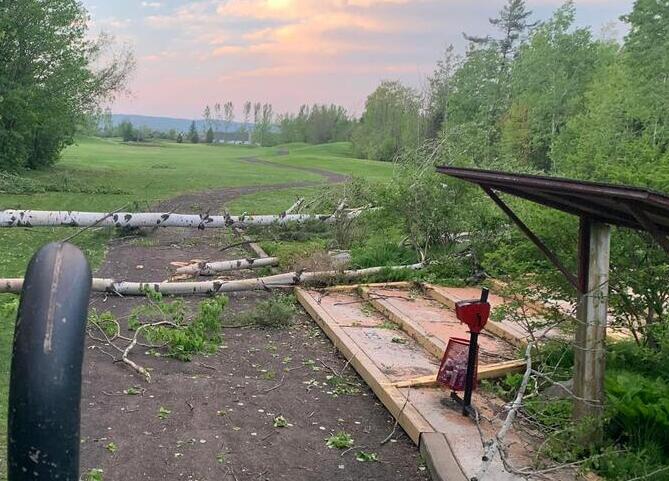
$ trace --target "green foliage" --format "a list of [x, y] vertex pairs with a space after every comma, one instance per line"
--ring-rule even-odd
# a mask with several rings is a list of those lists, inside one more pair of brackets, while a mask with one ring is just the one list
[[206, 133], [205, 141], [208, 145], [209, 144], [213, 143], [214, 139], [214, 133], [212, 127], [209, 127]]
[[252, 309], [239, 314], [235, 319], [239, 323], [246, 325], [253, 325], [266, 328], [285, 328], [291, 325], [296, 314], [297, 310], [294, 297], [290, 294], [276, 293], [269, 298], [257, 303]]
[[86, 481], [103, 481], [103, 470], [98, 468], [93, 468], [88, 471], [86, 475]]
[[607, 408], [607, 428], [610, 438], [635, 447], [642, 448], [653, 444], [664, 448], [664, 454], [669, 462], [669, 385], [665, 380], [651, 378], [627, 371], [609, 371], [606, 380]]
[[297, 115], [287, 114], [279, 117], [280, 137], [282, 143], [302, 142], [312, 144], [322, 144], [332, 142], [337, 142], [349, 140], [354, 123], [343, 107], [335, 105], [321, 105], [315, 104], [311, 107], [305, 104], [301, 106]]
[[157, 416], [160, 420], [164, 420], [167, 419], [172, 412], [171, 410], [166, 408], [162, 406], [160, 406], [158, 411]]
[[421, 139], [422, 120], [420, 116], [420, 100], [417, 92], [396, 82], [385, 81], [367, 98], [363, 115], [353, 134], [352, 141], [355, 154], [363, 158], [390, 161], [404, 149], [409, 149], [417, 147]]
[[356, 460], [362, 462], [377, 462], [379, 461], [377, 453], [361, 451], [356, 452]]
[[98, 311], [93, 307], [89, 313], [88, 322], [93, 324], [105, 333], [108, 337], [112, 337], [118, 334], [118, 330], [119, 326], [114, 315], [110, 311], [106, 311], [102, 313], [98, 313]]
[[288, 426], [288, 422], [284, 416], [280, 415], [274, 418], [273, 422], [273, 426], [276, 428], [283, 428]]
[[328, 375], [326, 378], [326, 382], [334, 396], [347, 395], [355, 395], [360, 393], [361, 384], [354, 379], [340, 375]]
[[195, 121], [192, 121], [190, 126], [189, 131], [188, 137], [191, 143], [195, 144], [199, 143], [200, 137], [199, 139], [199, 134], [197, 130]]
[[116, 443], [112, 442], [111, 442], [106, 445], [105, 444], [105, 449], [111, 453], [112, 454], [116, 453], [118, 451], [118, 447]]
[[167, 355], [183, 361], [190, 361], [193, 355], [199, 353], [211, 353], [215, 352], [220, 341], [221, 319], [224, 308], [227, 303], [227, 297], [219, 296], [201, 301], [197, 316], [188, 323], [184, 323], [184, 308], [182, 300], [177, 300], [170, 303], [163, 302], [151, 305], [163, 319], [168, 320], [176, 326], [158, 326], [146, 328], [143, 333], [147, 340], [153, 343], [164, 344], [167, 351]]
[[88, 14], [80, 2], [69, 0], [47, 3], [37, 0], [27, 0], [20, 2], [3, 2], [0, 6], [0, 31], [3, 37], [0, 43], [0, 144], [0, 170], [33, 169], [51, 165], [57, 160], [62, 150], [72, 143], [77, 124], [83, 121], [87, 114], [97, 109], [98, 105], [123, 87], [128, 73], [133, 67], [133, 59], [129, 54], [115, 55], [104, 65], [99, 64], [109, 41], [107, 37], [91, 38], [88, 33]]
[[341, 431], [336, 434], [331, 435], [326, 441], [327, 448], [346, 449], [352, 447], [354, 444], [354, 440], [351, 435], [344, 431]]
[[[190, 361], [193, 355], [199, 353], [211, 353], [215, 351], [221, 339], [221, 318], [228, 298], [219, 296], [204, 300], [199, 305], [197, 314], [190, 322], [186, 322], [186, 309], [183, 299], [176, 299], [170, 302], [163, 301], [161, 294], [148, 288], [144, 291], [149, 303], [137, 307], [132, 311], [128, 321], [129, 328], [133, 330], [142, 329], [141, 333], [150, 343], [159, 344], [167, 351], [167, 355], [183, 361]], [[157, 323], [162, 325], [152, 325]]]

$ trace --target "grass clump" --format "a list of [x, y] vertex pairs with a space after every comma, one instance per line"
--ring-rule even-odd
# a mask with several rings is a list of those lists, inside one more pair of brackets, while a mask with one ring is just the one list
[[326, 441], [327, 448], [346, 449], [352, 447], [354, 444], [354, 440], [351, 435], [344, 431], [341, 431], [336, 434], [331, 435]]
[[253, 325], [266, 328], [284, 328], [288, 327], [292, 324], [297, 311], [294, 297], [292, 295], [280, 293], [275, 293], [268, 299], [259, 302], [250, 310], [236, 316], [236, 323], [243, 325]]
[[342, 395], [355, 395], [360, 393], [360, 388], [361, 384], [350, 378], [339, 375], [328, 375], [326, 378], [326, 383], [330, 386], [332, 394], [336, 397]]

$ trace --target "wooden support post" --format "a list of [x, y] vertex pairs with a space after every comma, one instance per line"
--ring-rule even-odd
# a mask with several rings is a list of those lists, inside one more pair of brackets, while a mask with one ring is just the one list
[[574, 408], [574, 418], [578, 420], [588, 417], [598, 418], [602, 414], [604, 397], [605, 345], [607, 315], [610, 242], [611, 229], [609, 225], [582, 218], [580, 230], [580, 270], [579, 275], [580, 299], [578, 309], [579, 323], [576, 330], [575, 343], [574, 393], [576, 397]]

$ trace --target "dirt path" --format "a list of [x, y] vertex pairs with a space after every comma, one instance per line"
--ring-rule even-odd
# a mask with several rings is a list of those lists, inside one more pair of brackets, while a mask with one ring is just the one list
[[[103, 468], [105, 481], [164, 480], [231, 481], [256, 480], [406, 480], [429, 479], [420, 466], [418, 450], [401, 431], [393, 442], [379, 445], [392, 429], [394, 421], [373, 394], [349, 367], [347, 371], [361, 382], [359, 395], [335, 397], [325, 383], [331, 369], [341, 370], [345, 364], [324, 335], [305, 313], [300, 314], [293, 328], [283, 330], [225, 329], [225, 338], [219, 352], [211, 357], [198, 356], [190, 363], [155, 357], [137, 348], [132, 358], [152, 370], [152, 384], [147, 384], [123, 365], [115, 364], [90, 339], [86, 350], [82, 404], [82, 474], [92, 468]], [[166, 279], [170, 261], [187, 261], [194, 258], [223, 258], [215, 246], [222, 241], [223, 232], [213, 229], [207, 231], [164, 229], [140, 239], [121, 239], [110, 245], [106, 261], [96, 274], [129, 280]], [[296, 187], [295, 183], [184, 195], [161, 204], [160, 209], [220, 213], [224, 203], [244, 194], [270, 189]], [[119, 318], [127, 315], [142, 299], [95, 297], [90, 304], [100, 311], [110, 310]], [[356, 448], [346, 453], [326, 447], [325, 438], [343, 429], [354, 437]], [[265, 293], [238, 293], [230, 295], [228, 310], [242, 311], [269, 294]], [[359, 462], [354, 458], [358, 450], [378, 453], [380, 462]], [[273, 427], [273, 417], [281, 413], [292, 425], [281, 430]], [[124, 396], [123, 391], [133, 385], [147, 389], [141, 396]], [[166, 420], [157, 417], [160, 406], [172, 411]], [[249, 254], [241, 251], [226, 251], [226, 259]], [[111, 443], [118, 447], [114, 454], [105, 447]], [[326, 177], [331, 182], [341, 178], [337, 173]], [[187, 301], [193, 307], [198, 299]]]
[[325, 178], [328, 183], [339, 183], [346, 182], [350, 177], [345, 175], [333, 172], [318, 168], [306, 167], [293, 166], [282, 164], [260, 159], [255, 157], [249, 157], [240, 159], [246, 162], [254, 164], [270, 165], [270, 166], [306, 172], [319, 175]]

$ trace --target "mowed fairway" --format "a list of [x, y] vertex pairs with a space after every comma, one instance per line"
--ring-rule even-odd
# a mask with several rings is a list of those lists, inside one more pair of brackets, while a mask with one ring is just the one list
[[[213, 191], [225, 188], [271, 185], [276, 188], [239, 197], [228, 205], [220, 205], [219, 212], [228, 207], [231, 213], [277, 213], [291, 205], [296, 196], [317, 192], [328, 179], [322, 175], [299, 168], [320, 169], [349, 176], [358, 176], [377, 181], [388, 179], [392, 172], [391, 164], [350, 158], [350, 147], [347, 143], [313, 146], [300, 144], [269, 148], [256, 148], [244, 146], [199, 145], [168, 143], [127, 145], [112, 139], [83, 138], [64, 152], [62, 161], [49, 170], [29, 173], [25, 175], [48, 186], [48, 192], [17, 194], [0, 193], [0, 208], [56, 210], [110, 211], [126, 206], [123, 210], [146, 211], [156, 202], [189, 192]], [[33, 228], [0, 229], [0, 277], [22, 277], [30, 256], [42, 245], [50, 241], [62, 239], [75, 232], [72, 228]], [[0, 459], [0, 476], [4, 471], [6, 415], [13, 317], [0, 309]], [[110, 229], [90, 229], [72, 240], [84, 251], [94, 268], [103, 260], [106, 242], [116, 234]], [[0, 307], [11, 297], [0, 295]], [[248, 162], [248, 158], [261, 159], [267, 162]]]

